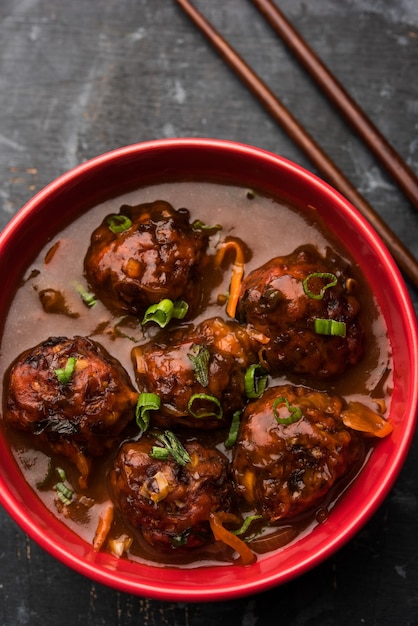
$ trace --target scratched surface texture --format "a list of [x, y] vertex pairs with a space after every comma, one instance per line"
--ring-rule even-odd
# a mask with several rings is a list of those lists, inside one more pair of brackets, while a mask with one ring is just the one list
[[[313, 169], [308, 161], [225, 66], [173, 0], [0, 0], [0, 224], [1, 228], [32, 195], [64, 171], [100, 153], [129, 143], [163, 137], [200, 136], [223, 138], [261, 146]], [[226, 602], [196, 604], [160, 602], [120, 593], [96, 584], [55, 561], [27, 537], [4, 512], [0, 510], [0, 625], [5, 626], [134, 626], [209, 626], [220, 622], [233, 626], [297, 626], [418, 625], [418, 445], [415, 441], [406, 464], [388, 499], [365, 528], [340, 552], [313, 571], [281, 587], [253, 596]], [[414, 0], [281, 0], [278, 4], [414, 170], [418, 171], [418, 3]], [[196, 0], [197, 5], [269, 84], [415, 254], [418, 250], [418, 215], [281, 44], [249, 0]], [[418, 303], [418, 294], [411, 288], [414, 303]]]

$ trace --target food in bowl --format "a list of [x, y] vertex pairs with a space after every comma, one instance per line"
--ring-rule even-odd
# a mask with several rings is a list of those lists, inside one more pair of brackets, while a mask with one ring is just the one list
[[[354, 479], [378, 439], [392, 432], [385, 415], [390, 402], [393, 368], [384, 319], [360, 270], [319, 220], [308, 223], [299, 211], [255, 190], [213, 183], [177, 182], [140, 189], [92, 208], [55, 236], [29, 268], [12, 304], [3, 339], [3, 362], [10, 362], [4, 381], [2, 421], [26, 477], [53, 512], [89, 540], [94, 547], [127, 558], [174, 564], [234, 563], [245, 565], [323, 520], [348, 483]], [[26, 332], [16, 328], [21, 310], [31, 310]]]
[[[0, 499], [10, 513], [33, 538], [63, 562], [98, 581], [126, 591], [164, 599], [213, 600], [251, 593], [288, 580], [323, 560], [357, 531], [386, 496], [403, 462], [413, 435], [418, 384], [415, 317], [399, 272], [377, 236], [344, 199], [318, 179], [290, 162], [255, 148], [212, 140], [167, 140], [127, 147], [83, 164], [51, 184], [24, 207], [0, 236], [0, 305], [4, 319], [0, 366], [5, 375], [0, 440]], [[139, 255], [134, 240], [143, 242]]]

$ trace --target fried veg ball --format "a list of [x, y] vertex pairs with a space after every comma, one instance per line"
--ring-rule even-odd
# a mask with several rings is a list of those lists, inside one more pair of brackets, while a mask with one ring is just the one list
[[[308, 245], [298, 248], [288, 256], [274, 258], [248, 275], [242, 282], [237, 312], [238, 319], [251, 325], [270, 339], [263, 350], [263, 360], [272, 374], [279, 374], [284, 372], [326, 378], [343, 373], [348, 366], [358, 362], [364, 351], [364, 334], [360, 320], [360, 303], [348, 286], [355, 284], [340, 259], [321, 256], [314, 246]], [[315, 331], [315, 319], [334, 320], [345, 324], [345, 336], [324, 335]]]
[[135, 529], [140, 532], [149, 544], [164, 549], [197, 547], [213, 541], [208, 522], [210, 513], [230, 508], [232, 496], [232, 487], [227, 459], [216, 448], [205, 447], [196, 441], [184, 443], [184, 449], [189, 456], [190, 461], [183, 465], [178, 463], [170, 456], [165, 460], [153, 458], [150, 454], [159, 441], [148, 433], [138, 441], [125, 443], [121, 448], [109, 477], [112, 500], [127, 522]]
[[361, 457], [362, 451], [361, 439], [356, 433], [344, 427], [340, 416], [344, 403], [339, 397], [301, 387], [284, 385], [269, 388], [261, 398], [248, 405], [244, 411], [239, 436], [235, 447], [232, 464], [233, 476], [238, 493], [266, 519], [273, 523], [285, 518], [291, 518], [310, 509], [320, 502], [339, 477], [347, 473]]
[[167, 298], [173, 301], [184, 300], [189, 306], [189, 312], [191, 316], [200, 303], [202, 269], [206, 259], [205, 253], [208, 243], [208, 237], [202, 230], [194, 229], [189, 220], [190, 215], [187, 209], [176, 210], [168, 203], [163, 200], [134, 206], [123, 205], [118, 215], [108, 216], [92, 235], [90, 244], [84, 260], [84, 268], [87, 281], [97, 297], [114, 313], [142, 315], [149, 306]]
[[235, 411], [240, 409], [245, 401], [245, 373], [249, 365], [256, 362], [257, 357], [252, 345], [252, 340], [244, 328], [233, 321], [228, 322], [216, 317], [202, 322], [194, 328], [184, 327], [156, 339], [145, 345], [133, 349], [132, 356], [136, 378], [139, 390], [157, 394], [161, 401], [161, 409], [153, 417], [153, 423], [166, 427], [175, 424], [202, 429], [222, 428]]
[[114, 441], [134, 415], [138, 394], [135, 390], [125, 369], [100, 344], [90, 339], [77, 336], [72, 339], [61, 337], [52, 337], [21, 354], [12, 365], [5, 379], [5, 405], [4, 418], [11, 427], [31, 433], [41, 442], [46, 442], [52, 451], [63, 455], [76, 465], [80, 473], [80, 486], [85, 487], [92, 457], [101, 455]]

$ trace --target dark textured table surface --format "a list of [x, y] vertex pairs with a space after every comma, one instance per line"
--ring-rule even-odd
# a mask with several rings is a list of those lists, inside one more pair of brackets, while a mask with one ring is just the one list
[[[187, 136], [223, 138], [253, 144], [289, 158], [310, 169], [314, 168], [227, 68], [173, 0], [0, 0], [0, 224], [1, 228], [33, 194], [69, 168], [104, 151], [152, 138]], [[221, 621], [229, 626], [306, 625], [418, 625], [418, 444], [415, 440], [405, 466], [386, 502], [359, 534], [336, 555], [299, 579], [257, 595], [226, 602], [197, 604], [169, 603], [128, 595], [99, 585], [61, 565], [29, 539], [1, 509], [0, 513], [0, 624], [5, 626], [106, 625], [208, 626]], [[282, 0], [277, 3], [413, 169], [418, 172], [418, 4], [415, 0]], [[307, 77], [248, 0], [196, 0], [196, 4], [266, 81], [416, 255], [418, 251], [418, 216], [373, 158]], [[413, 302], [418, 305], [418, 293], [411, 288]]]

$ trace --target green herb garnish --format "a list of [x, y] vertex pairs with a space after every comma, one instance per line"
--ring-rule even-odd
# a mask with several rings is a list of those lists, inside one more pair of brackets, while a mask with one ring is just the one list
[[68, 505], [71, 503], [74, 493], [65, 483], [66, 481], [66, 476], [65, 472], [62, 468], [58, 467], [56, 470], [59, 476], [60, 480], [55, 485], [55, 489], [57, 493], [58, 498], [63, 504]]
[[119, 214], [115, 214], [108, 217], [107, 221], [109, 229], [115, 234], [123, 232], [129, 229], [132, 225], [132, 221], [126, 216]]
[[83, 287], [80, 283], [74, 282], [73, 281], [73, 285], [78, 294], [79, 294], [83, 301], [87, 306], [92, 307], [96, 305], [97, 303], [97, 299], [96, 299], [94, 294]]
[[194, 418], [199, 419], [212, 418], [221, 419], [223, 415], [223, 411], [220, 402], [215, 396], [203, 393], [195, 393], [190, 399], [188, 403], [188, 411]]
[[144, 432], [148, 429], [150, 421], [150, 411], [159, 410], [161, 404], [161, 400], [159, 396], [154, 393], [143, 392], [139, 394], [136, 406], [135, 413], [136, 418], [136, 422], [139, 428]]
[[[302, 412], [300, 408], [289, 404], [288, 399], [283, 396], [276, 398], [273, 404], [273, 411], [276, 421], [280, 424], [285, 425], [289, 425], [297, 421], [303, 417]], [[288, 411], [288, 416], [285, 417], [281, 417], [277, 408], [284, 405]]]
[[260, 397], [263, 393], [266, 387], [268, 379], [268, 375], [265, 369], [259, 364], [252, 364], [247, 370], [245, 374], [244, 385], [245, 383], [245, 390], [247, 398], [252, 399]]
[[[307, 296], [313, 299], [317, 299], [319, 300], [323, 298], [326, 290], [336, 285], [337, 283], [337, 277], [335, 274], [326, 272], [315, 272], [310, 274], [304, 279], [303, 284], [303, 288]], [[319, 292], [315, 293], [309, 288], [309, 281], [316, 278], [329, 281], [323, 284]]]
[[196, 230], [204, 230], [208, 231], [213, 230], [222, 230], [222, 226], [220, 224], [212, 225], [208, 225], [206, 224], [202, 221], [198, 219], [192, 223], [192, 228]]
[[329, 319], [316, 318], [314, 321], [314, 329], [317, 334], [344, 337], [346, 336], [346, 326], [345, 322]]
[[193, 344], [190, 353], [188, 353], [188, 357], [194, 366], [195, 376], [196, 380], [204, 387], [207, 387], [209, 383], [209, 369], [208, 367], [210, 358], [210, 354], [209, 350], [206, 346], [197, 344]]
[[256, 514], [252, 515], [250, 515], [246, 517], [241, 526], [241, 527], [236, 530], [232, 530], [231, 532], [235, 535], [241, 535], [246, 533], [250, 525], [255, 521], [262, 518], [262, 515]]
[[227, 449], [231, 448], [235, 445], [239, 432], [240, 423], [241, 417], [242, 412], [239, 410], [235, 412], [234, 411], [233, 415], [228, 436], [224, 444]]
[[53, 370], [58, 380], [62, 384], [68, 384], [71, 380], [73, 376], [75, 369], [77, 358], [75, 357], [69, 357], [64, 368], [60, 368]]
[[157, 446], [153, 446], [149, 455], [150, 457], [161, 460], [166, 460], [170, 455], [179, 464], [183, 466], [190, 462], [191, 459], [187, 451], [183, 446], [175, 435], [171, 431], [167, 430], [162, 434], [157, 434], [156, 438], [162, 443], [164, 447]]
[[169, 323], [172, 318], [179, 319], [183, 319], [188, 311], [188, 304], [184, 301], [176, 301], [174, 302], [169, 299], [163, 299], [158, 303], [150, 306], [146, 311], [142, 321], [142, 325], [151, 322], [156, 322], [162, 329]]

